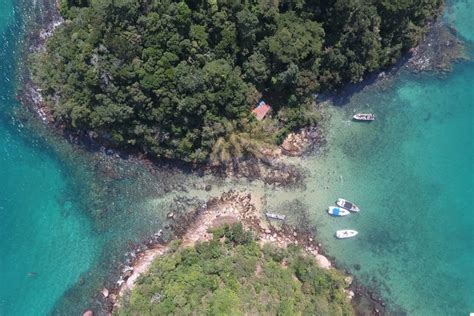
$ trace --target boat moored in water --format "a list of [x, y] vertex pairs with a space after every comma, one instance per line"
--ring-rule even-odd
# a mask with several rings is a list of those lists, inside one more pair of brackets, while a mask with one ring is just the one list
[[347, 210], [343, 208], [334, 206], [330, 206], [328, 209], [328, 213], [331, 215], [336, 216], [345, 216], [350, 214], [351, 213]]
[[266, 213], [267, 218], [275, 219], [284, 221], [287, 218], [285, 217], [287, 216], [278, 214], [272, 213]]
[[352, 212], [359, 212], [360, 210], [358, 206], [353, 203], [346, 200], [342, 198], [339, 198], [336, 202], [337, 205]]
[[353, 117], [354, 120], [363, 121], [371, 121], [375, 120], [375, 115], [371, 113], [357, 113], [359, 114], [355, 114]]
[[339, 239], [344, 239], [353, 237], [357, 235], [358, 233], [357, 231], [353, 230], [340, 230], [336, 231], [336, 237]]

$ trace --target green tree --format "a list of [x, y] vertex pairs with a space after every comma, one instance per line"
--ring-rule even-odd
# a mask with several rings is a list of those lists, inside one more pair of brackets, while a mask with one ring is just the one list
[[[154, 157], [176, 159], [192, 162], [218, 161], [259, 154], [256, 148], [279, 141], [289, 132], [316, 121], [307, 107], [314, 93], [338, 88], [346, 82], [358, 82], [368, 73], [390, 66], [405, 52], [422, 39], [429, 21], [434, 18], [442, 4], [442, 0], [392, 1], [330, 0], [326, 1], [294, 0], [238, 2], [234, 1], [94, 0], [60, 0], [61, 11], [67, 21], [59, 27], [48, 41], [46, 49], [33, 58], [34, 79], [42, 89], [46, 103], [58, 124], [78, 133], [90, 133], [110, 145], [142, 151]], [[251, 111], [262, 95], [272, 103], [272, 119], [260, 124], [269, 127], [262, 133], [256, 133]], [[261, 134], [271, 134], [265, 142], [260, 141]]]

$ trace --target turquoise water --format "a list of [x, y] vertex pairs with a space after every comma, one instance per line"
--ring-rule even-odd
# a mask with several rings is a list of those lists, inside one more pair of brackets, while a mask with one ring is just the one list
[[[388, 82], [378, 82], [351, 94], [341, 107], [330, 107], [326, 110], [331, 117], [328, 124], [328, 146], [324, 153], [308, 158], [304, 165], [312, 172], [305, 191], [270, 194], [271, 207], [276, 208], [285, 201], [297, 198], [308, 206], [319, 228], [318, 235], [328, 251], [342, 266], [346, 267], [367, 285], [380, 291], [389, 302], [391, 310], [404, 310], [410, 315], [467, 315], [474, 310], [474, 176], [474, 62], [463, 62], [455, 66], [452, 73], [441, 76], [430, 74], [415, 75], [402, 69]], [[446, 19], [458, 29], [461, 37], [467, 41], [469, 55], [474, 58], [473, 39], [474, 1], [459, 1], [449, 9]], [[358, 203], [362, 212], [345, 218], [329, 218], [324, 210], [340, 196]], [[349, 120], [354, 112], [376, 112], [378, 119], [370, 124], [353, 122]], [[357, 229], [360, 235], [351, 240], [335, 240], [333, 233], [339, 229]]]
[[[394, 89], [380, 94], [376, 91], [366, 91], [354, 96], [345, 109], [335, 114], [333, 119], [340, 119], [332, 126], [346, 130], [333, 133], [333, 140], [338, 143], [337, 149], [331, 150], [326, 160], [307, 162], [317, 174], [324, 174], [323, 170], [331, 168], [332, 173], [315, 180], [314, 186], [319, 186], [321, 179], [328, 188], [324, 193], [316, 189], [314, 198], [323, 204], [332, 204], [335, 197], [344, 196], [359, 203], [363, 211], [359, 214], [339, 221], [322, 217], [321, 239], [325, 240], [330, 254], [337, 258], [367, 284], [379, 289], [394, 304], [398, 304], [412, 315], [461, 315], [473, 310], [474, 262], [473, 242], [474, 212], [470, 207], [474, 203], [473, 157], [474, 151], [473, 136], [474, 64], [456, 66], [453, 74], [444, 79], [411, 76], [406, 73], [396, 80]], [[341, 117], [350, 117], [352, 111], [361, 108], [372, 109], [380, 117], [374, 124], [353, 126]], [[361, 232], [357, 239], [339, 242], [333, 240], [332, 233], [341, 228], [353, 228]], [[352, 267], [358, 263], [362, 268], [358, 272]]]
[[[110, 286], [108, 276], [119, 269], [118, 262], [123, 260], [123, 254], [130, 249], [130, 245], [152, 234], [162, 227], [162, 219], [168, 203], [163, 197], [167, 185], [163, 179], [171, 179], [166, 170], [151, 173], [143, 166], [132, 161], [116, 161], [100, 152], [93, 153], [76, 150], [61, 138], [49, 133], [47, 129], [35, 120], [31, 121], [28, 113], [18, 112], [20, 105], [16, 100], [17, 76], [18, 71], [17, 62], [20, 56], [24, 24], [36, 14], [46, 14], [41, 2], [27, 2], [23, 4], [14, 0], [1, 0], [0, 5], [0, 270], [3, 274], [0, 284], [0, 315], [44, 315], [52, 313], [63, 315], [80, 314], [84, 309], [92, 307], [99, 309], [101, 302], [96, 300], [98, 291], [104, 285]], [[179, 182], [185, 181], [177, 175], [175, 179]]]
[[[318, 227], [317, 233], [329, 253], [369, 286], [380, 290], [388, 300], [392, 309], [400, 308], [412, 315], [465, 315], [474, 310], [474, 212], [470, 207], [474, 202], [474, 116], [474, 63], [466, 62], [455, 66], [453, 72], [445, 76], [415, 75], [403, 70], [396, 74], [389, 85], [374, 84], [352, 94], [342, 107], [329, 107], [325, 110], [331, 117], [328, 123], [328, 145], [324, 152], [308, 157], [303, 164], [310, 173], [305, 190], [277, 190], [257, 184], [239, 183], [240, 188], [259, 190], [266, 193], [266, 207], [284, 212], [295, 199], [308, 207]], [[99, 153], [85, 153], [51, 137], [41, 127], [34, 132], [15, 118], [13, 112], [19, 105], [15, 98], [15, 68], [22, 23], [19, 5], [13, 0], [1, 0], [0, 8], [0, 270], [5, 272], [0, 283], [0, 315], [78, 314], [89, 306], [97, 307], [97, 289], [108, 284], [106, 278], [130, 243], [135, 242], [161, 228], [169, 201], [177, 195], [207, 197], [202, 189], [203, 179], [170, 170], [150, 170], [132, 161], [117, 161]], [[470, 0], [450, 3], [446, 20], [454, 25], [467, 43], [472, 57], [474, 34], [471, 24], [474, 16], [474, 2]], [[325, 208], [341, 195], [360, 204], [362, 213], [337, 220], [326, 216]], [[374, 111], [379, 118], [371, 124], [356, 124], [348, 119], [358, 111]], [[336, 241], [333, 237], [334, 230], [353, 227], [361, 233], [354, 240]], [[235, 184], [214, 186], [213, 195]]]
[[457, 30], [463, 38], [469, 41], [474, 41], [474, 33], [471, 26], [473, 18], [474, 4], [472, 0], [459, 0], [455, 1], [451, 0], [452, 1], [448, 1], [448, 9], [447, 20], [454, 25]]
[[69, 192], [67, 170], [62, 168], [55, 157], [42, 146], [40, 141], [11, 119], [11, 111], [17, 104], [15, 98], [14, 66], [15, 62], [12, 53], [16, 48], [17, 34], [20, 29], [18, 13], [15, 15], [13, 1], [1, 1], [0, 8], [0, 35], [2, 39], [0, 65], [0, 189], [0, 270], [4, 271], [0, 285], [0, 315], [35, 315], [46, 314], [66, 290], [79, 279], [80, 274], [88, 269], [97, 254], [97, 245], [93, 240], [88, 220], [74, 209], [75, 205], [66, 198]]

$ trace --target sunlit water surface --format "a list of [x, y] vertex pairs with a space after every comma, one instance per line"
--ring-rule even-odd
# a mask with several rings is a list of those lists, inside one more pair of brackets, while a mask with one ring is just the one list
[[[391, 309], [399, 308], [413, 315], [465, 315], [474, 310], [474, 233], [474, 209], [473, 142], [474, 64], [469, 62], [459, 63], [448, 76], [416, 75], [403, 71], [396, 74], [392, 84], [384, 88], [377, 83], [353, 94], [343, 106], [325, 108], [329, 116], [327, 146], [324, 151], [306, 158], [303, 165], [310, 173], [305, 189], [277, 190], [257, 183], [228, 183], [214, 186], [210, 194], [201, 189], [208, 180], [181, 172], [162, 170], [154, 172], [132, 162], [117, 162], [102, 154], [91, 154], [71, 149], [69, 145], [52, 137], [40, 136], [14, 119], [13, 111], [19, 106], [15, 98], [15, 74], [24, 14], [13, 0], [2, 0], [0, 7], [0, 270], [5, 272], [0, 285], [0, 315], [77, 314], [93, 304], [94, 298], [109, 272], [118, 266], [118, 261], [131, 243], [138, 241], [162, 227], [168, 203], [177, 195], [197, 196], [201, 198], [235, 187], [266, 193], [266, 209], [290, 214], [295, 205], [307, 207], [318, 228], [317, 234], [328, 252], [370, 287], [376, 288], [388, 299]], [[450, 5], [446, 20], [457, 28], [472, 54], [474, 3], [470, 0]], [[338, 197], [345, 197], [358, 203], [362, 210], [360, 214], [338, 219], [328, 217], [324, 211]], [[376, 112], [377, 120], [369, 125], [350, 122], [352, 114], [361, 111]], [[360, 231], [354, 240], [336, 241], [333, 236], [335, 229], [351, 228]]]

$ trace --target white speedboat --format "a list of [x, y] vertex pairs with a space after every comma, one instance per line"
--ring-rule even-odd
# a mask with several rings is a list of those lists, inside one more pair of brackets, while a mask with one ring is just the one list
[[343, 208], [334, 206], [330, 206], [328, 209], [328, 213], [331, 215], [336, 216], [345, 216], [350, 214], [351, 213], [347, 210]]
[[352, 212], [359, 212], [360, 210], [358, 206], [353, 203], [346, 200], [342, 198], [339, 198], [336, 203], [339, 206]]
[[359, 114], [355, 114], [353, 117], [354, 120], [363, 121], [371, 121], [375, 120], [375, 115], [371, 113], [357, 113]]
[[336, 237], [339, 239], [344, 239], [353, 237], [357, 235], [358, 233], [357, 231], [353, 230], [340, 230], [336, 231]]

